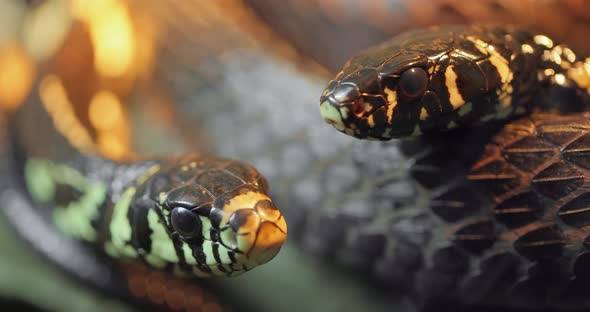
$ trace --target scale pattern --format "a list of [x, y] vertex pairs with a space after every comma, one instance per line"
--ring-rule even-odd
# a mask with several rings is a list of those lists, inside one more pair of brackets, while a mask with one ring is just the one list
[[[494, 202], [481, 187], [481, 183], [466, 179], [471, 167], [478, 161], [499, 125], [473, 131], [459, 131], [427, 136], [411, 141], [367, 142], [336, 134], [322, 123], [314, 108], [325, 77], [309, 75], [262, 49], [234, 47], [232, 42], [219, 58], [205, 57], [208, 62], [194, 63], [191, 69], [176, 56], [164, 54], [158, 77], [174, 88], [175, 119], [179, 124], [205, 128], [217, 151], [227, 155], [235, 155], [254, 164], [267, 177], [278, 205], [283, 207], [294, 240], [306, 251], [360, 274], [387, 289], [392, 296], [410, 296], [418, 306], [453, 304], [496, 304], [504, 307], [549, 308], [579, 308], [586, 301], [582, 298], [546, 297], [546, 291], [561, 291], [565, 294], [575, 294], [563, 283], [546, 290], [553, 280], [549, 279], [540, 284], [538, 276], [556, 276], [567, 281], [572, 275], [547, 269], [516, 251], [514, 243], [527, 251], [527, 241], [535, 238], [503, 237], [500, 230], [506, 226], [494, 217]], [[213, 100], [218, 104], [214, 107], [193, 105]], [[568, 269], [573, 258], [566, 263], [553, 268]], [[197, 43], [186, 40], [181, 43], [186, 46]], [[257, 88], [262, 80], [266, 88]]]
[[535, 34], [509, 27], [469, 26], [443, 26], [410, 31], [399, 35], [379, 45], [370, 48], [349, 60], [335, 78], [329, 82], [320, 99], [320, 111], [326, 122], [332, 124], [337, 130], [358, 138], [384, 140], [418, 135], [428, 132], [443, 131], [466, 125], [471, 126], [495, 120], [505, 120], [512, 116], [540, 109], [547, 111], [579, 109], [588, 105], [590, 98], [586, 89], [590, 81], [586, 62], [579, 59], [569, 47], [555, 42], [543, 34]]

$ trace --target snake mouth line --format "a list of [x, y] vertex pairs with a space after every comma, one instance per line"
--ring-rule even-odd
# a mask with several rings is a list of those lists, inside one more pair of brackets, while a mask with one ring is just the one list
[[338, 130], [343, 132], [346, 128], [343, 116], [347, 115], [343, 107], [338, 107], [328, 100], [323, 100], [320, 105], [320, 112], [324, 122], [331, 125]]

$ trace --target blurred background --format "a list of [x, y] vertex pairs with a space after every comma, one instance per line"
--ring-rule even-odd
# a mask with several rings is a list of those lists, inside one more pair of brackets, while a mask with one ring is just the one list
[[[249, 102], [285, 107], [284, 114], [300, 129], [313, 120], [298, 117], [297, 112], [305, 110], [315, 114], [316, 102], [326, 81], [354, 53], [409, 28], [448, 23], [519, 23], [535, 31], [544, 32], [584, 53], [590, 53], [590, 15], [584, 0], [491, 1], [411, 0], [288, 0], [282, 1], [246, 0], [192, 1], [58, 0], [10, 0], [0, 2], [0, 110], [9, 115], [31, 94], [37, 92], [60, 132], [77, 148], [116, 159], [126, 159], [147, 154], [166, 154], [192, 150], [217, 152], [229, 157], [257, 156], [257, 147], [269, 134], [241, 128], [245, 133], [240, 140], [225, 140], [228, 134], [205, 125], [224, 125], [246, 116], [250, 124], [263, 122], [261, 118], [270, 118], [268, 132], [276, 132], [270, 142], [280, 141], [283, 149], [299, 132], [276, 115], [262, 116]], [[244, 310], [262, 311], [311, 310], [334, 311], [371, 310], [391, 310], [393, 300], [400, 311], [410, 304], [386, 295], [381, 288], [306, 252], [323, 248], [309, 241], [300, 249], [298, 223], [300, 211], [289, 211], [294, 221], [291, 242], [272, 263], [232, 282], [211, 286], [222, 302], [233, 301]], [[3, 219], [0, 230], [0, 303], [6, 307], [31, 307], [53, 311], [79, 311], [132, 310], [137, 308], [124, 301], [113, 299], [67, 276], [20, 240]], [[257, 165], [262, 172], [273, 176], [278, 166], [297, 166], [295, 155], [281, 163], [262, 161]], [[294, 185], [290, 179], [278, 187], [288, 192]], [[203, 310], [218, 311], [222, 306], [212, 303]]]

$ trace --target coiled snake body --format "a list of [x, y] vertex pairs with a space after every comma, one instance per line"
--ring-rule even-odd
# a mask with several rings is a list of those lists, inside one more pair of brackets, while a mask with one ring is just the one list
[[[589, 114], [572, 112], [588, 109], [588, 63], [579, 59], [568, 47], [555, 44], [548, 37], [505, 28], [472, 26], [428, 29], [399, 36], [350, 60], [323, 93], [320, 106], [324, 119], [338, 130], [354, 137], [385, 140], [424, 133], [426, 141], [439, 141], [438, 162], [444, 168], [446, 159], [466, 155], [473, 166], [460, 181], [449, 181], [448, 188], [434, 197], [430, 208], [434, 214], [450, 225], [441, 239], [449, 244], [433, 251], [434, 266], [440, 283], [449, 285], [456, 283], [467, 301], [491, 300], [488, 296], [506, 296], [517, 303], [532, 302], [537, 295], [544, 302], [586, 301], [583, 291], [587, 284], [588, 238], [587, 220], [588, 194], [587, 190]], [[480, 151], [470, 140], [484, 140], [486, 131], [474, 126], [472, 134], [432, 134], [437, 130], [447, 131], [456, 127], [512, 118], [516, 115], [532, 111], [536, 113], [508, 124]], [[444, 301], [451, 294], [437, 294]], [[420, 176], [428, 184], [432, 178]], [[460, 140], [452, 144], [447, 140]]]
[[[174, 276], [200, 278], [216, 276], [227, 277], [241, 274], [269, 261], [277, 254], [286, 239], [287, 227], [284, 217], [270, 199], [267, 181], [257, 170], [248, 164], [207, 154], [192, 153], [181, 156], [160, 157], [149, 160], [113, 161], [81, 149], [59, 130], [60, 121], [43, 106], [39, 92], [34, 92], [12, 117], [6, 141], [2, 141], [2, 187], [3, 211], [21, 234], [35, 246], [82, 279], [100, 287], [118, 283], [113, 291], [121, 296], [127, 295], [133, 286], [131, 274], [122, 280], [112, 275], [110, 263], [98, 264], [105, 254], [116, 263], [127, 263], [169, 273]], [[164, 300], [159, 298], [154, 303], [165, 306], [190, 310], [198, 309], [202, 302], [191, 302], [195, 294], [177, 289], [163, 289], [163, 293], [172, 295]], [[48, 75], [40, 82], [41, 88], [52, 83], [54, 76]], [[62, 232], [61, 236], [47, 228], [47, 224], [52, 224]], [[148, 282], [147, 276], [139, 274], [142, 281]], [[96, 247], [91, 251], [88, 255], [87, 245]], [[54, 256], [59, 252], [64, 252], [64, 256]]]

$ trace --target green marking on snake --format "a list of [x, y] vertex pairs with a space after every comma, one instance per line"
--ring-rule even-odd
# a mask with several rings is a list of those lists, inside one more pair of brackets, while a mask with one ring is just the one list
[[214, 256], [213, 251], [213, 246], [211, 241], [207, 240], [203, 242], [203, 252], [205, 255], [205, 263], [211, 267], [213, 269], [217, 263]]
[[322, 102], [320, 106], [320, 108], [321, 114], [326, 122], [331, 124], [336, 128], [341, 131], [345, 129], [345, 127], [343, 123], [342, 122], [342, 118], [338, 109], [331, 105], [327, 102]]
[[203, 236], [203, 238], [210, 240], [211, 238], [211, 231], [210, 231], [212, 227], [211, 223], [209, 219], [203, 216], [199, 216], [200, 220], [201, 220], [202, 228], [201, 232]]
[[53, 217], [57, 227], [65, 234], [71, 237], [81, 239], [88, 241], [95, 241], [97, 237], [97, 232], [91, 222], [97, 218], [100, 208], [105, 199], [107, 191], [106, 187], [101, 184], [92, 184], [87, 187], [78, 201], [72, 202], [65, 207], [58, 207], [54, 210]]
[[26, 162], [25, 169], [25, 181], [27, 185], [27, 188], [33, 199], [38, 202], [47, 203], [53, 199], [55, 192], [55, 184], [52, 175], [50, 162], [46, 160], [36, 159], [31, 159]]
[[186, 262], [187, 264], [191, 265], [195, 265], [197, 264], [197, 260], [196, 259], [193, 255], [192, 250], [188, 245], [188, 244], [183, 243], [182, 246], [182, 248]]
[[54, 222], [59, 229], [65, 234], [70, 237], [87, 241], [96, 241], [97, 233], [91, 223], [97, 218], [100, 208], [106, 197], [107, 189], [103, 184], [97, 183], [90, 183], [78, 170], [62, 165], [58, 165], [46, 160], [32, 158], [28, 160], [25, 166], [25, 180], [29, 191], [33, 199], [38, 202], [47, 203], [52, 202], [55, 198], [58, 185], [67, 185], [81, 192], [81, 196], [65, 205], [57, 206], [53, 213]]
[[224, 248], [220, 248], [219, 251], [219, 256], [222, 263], [227, 264], [231, 264], [232, 262], [226, 249]]
[[[177, 202], [185, 199], [176, 194], [170, 200], [169, 195], [179, 181], [167, 182], [169, 187], [158, 185], [158, 202], [133, 201], [137, 198], [144, 198], [155, 185], [149, 181], [160, 170], [166, 170], [161, 175], [184, 179], [186, 184], [194, 183], [201, 188], [209, 186], [210, 180], [201, 186], [195, 182], [194, 177], [213, 168], [241, 165], [233, 161], [207, 158], [201, 160], [195, 156], [185, 161], [196, 164], [198, 159], [203, 167], [185, 165], [181, 166], [168, 165], [161, 169], [159, 165], [152, 165], [137, 178], [122, 186], [109, 175], [93, 175], [91, 171], [98, 167], [86, 166], [84, 159], [74, 164], [84, 171], [48, 160], [32, 159], [26, 163], [25, 176], [27, 187], [35, 199], [47, 203], [53, 217], [53, 224], [69, 237], [80, 240], [100, 243], [104, 251], [113, 258], [142, 259], [154, 269], [163, 269], [171, 266], [184, 275], [188, 272], [185, 264], [193, 266], [194, 275], [202, 277], [231, 275], [234, 270], [242, 270], [243, 266], [257, 259], [241, 258], [235, 269], [229, 265], [231, 261], [226, 249], [219, 244], [217, 236], [211, 237], [212, 220], [207, 216], [182, 214], [174, 216], [170, 211], [172, 206], [175, 210]], [[198, 225], [203, 231], [194, 237], [198, 240], [203, 242], [201, 246], [186, 242], [193, 237], [174, 236], [170, 234], [181, 235], [177, 227], [186, 225], [186, 217], [190, 221], [197, 217], [201, 218]], [[243, 165], [244, 170], [254, 173], [241, 185], [250, 188], [257, 187], [260, 177], [254, 169]], [[122, 174], [138, 174], [135, 166], [128, 172], [124, 164], [104, 164], [113, 166]], [[122, 194], [115, 199], [109, 197], [109, 183], [118, 188], [123, 187]], [[236, 186], [233, 184], [224, 188], [222, 196], [226, 196], [231, 199]], [[272, 251], [278, 251], [285, 237], [284, 231]], [[275, 238], [269, 231], [262, 231], [260, 239]], [[100, 226], [103, 208], [108, 222], [104, 228]], [[228, 170], [220, 181], [231, 175]], [[195, 206], [203, 204], [196, 198]], [[174, 226], [173, 217], [180, 222]], [[185, 253], [182, 260], [179, 252]], [[105, 237], [104, 242], [97, 239]], [[226, 228], [229, 232], [235, 229]], [[98, 232], [104, 229], [106, 233]], [[251, 238], [255, 242], [256, 236]]]
[[460, 116], [464, 116], [473, 110], [473, 106], [472, 102], [467, 102], [458, 109], [457, 114]]
[[[156, 212], [152, 208], [148, 212], [147, 217], [149, 226], [152, 231], [151, 236], [151, 252], [146, 257], [146, 261], [155, 266], [160, 266], [168, 262], [177, 263], [179, 260], [174, 248], [174, 244], [165, 227], [161, 222]], [[157, 257], [151, 255], [158, 255]]]
[[132, 199], [136, 192], [136, 187], [128, 187], [115, 204], [113, 208], [112, 218], [109, 227], [111, 236], [110, 241], [105, 244], [105, 250], [113, 257], [123, 256], [132, 258], [137, 257], [137, 251], [127, 243], [131, 240], [132, 234], [132, 229], [127, 216]]
[[82, 189], [88, 185], [89, 183], [85, 176], [74, 168], [69, 167], [65, 165], [61, 165], [50, 163], [52, 170], [52, 175], [55, 181], [58, 183], [69, 185], [77, 189]]

